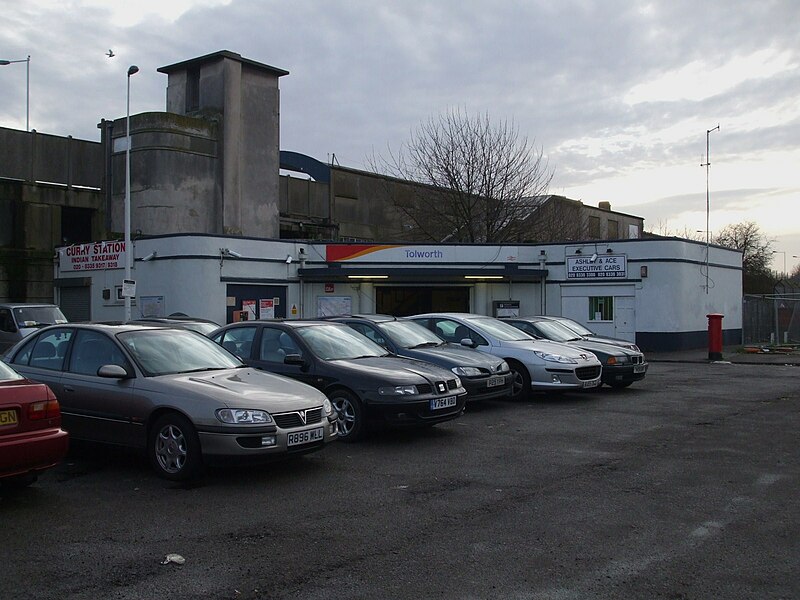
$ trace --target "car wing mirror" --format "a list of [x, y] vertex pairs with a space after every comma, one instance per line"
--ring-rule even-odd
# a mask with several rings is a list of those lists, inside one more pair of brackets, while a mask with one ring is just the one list
[[473, 348], [477, 345], [472, 339], [468, 338], [463, 338], [460, 342], [461, 345]]
[[129, 377], [129, 374], [125, 368], [119, 365], [113, 364], [102, 365], [98, 370], [97, 374], [99, 377], [115, 379], [124, 379]]
[[303, 366], [305, 362], [300, 354], [289, 354], [284, 357], [284, 364], [291, 365], [296, 365]]

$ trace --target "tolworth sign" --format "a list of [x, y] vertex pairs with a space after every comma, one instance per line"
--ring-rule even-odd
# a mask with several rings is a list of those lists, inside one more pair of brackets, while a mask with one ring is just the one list
[[625, 255], [607, 255], [593, 255], [593, 257], [583, 255], [567, 257], [566, 271], [568, 280], [605, 279], [623, 279], [627, 277], [626, 259]]
[[110, 269], [120, 269], [125, 268], [125, 241], [107, 241], [75, 245], [59, 249], [59, 268], [60, 272], [101, 270]]

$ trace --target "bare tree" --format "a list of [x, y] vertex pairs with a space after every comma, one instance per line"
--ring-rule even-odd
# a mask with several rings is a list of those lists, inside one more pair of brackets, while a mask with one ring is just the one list
[[772, 291], [773, 279], [769, 266], [773, 256], [772, 248], [773, 240], [768, 239], [755, 222], [747, 221], [739, 223], [728, 225], [721, 229], [715, 237], [714, 242], [719, 245], [738, 250], [743, 253], [742, 263], [743, 269], [743, 285], [745, 293], [768, 293]]
[[398, 152], [372, 161], [373, 170], [385, 172], [394, 177], [418, 183], [413, 194], [394, 199], [395, 206], [415, 230], [434, 241], [501, 242], [520, 239], [525, 226], [524, 221], [546, 198], [546, 192], [553, 175], [549, 169], [541, 149], [534, 148], [512, 122], [491, 123], [488, 113], [471, 117], [459, 110], [453, 110], [424, 122]]

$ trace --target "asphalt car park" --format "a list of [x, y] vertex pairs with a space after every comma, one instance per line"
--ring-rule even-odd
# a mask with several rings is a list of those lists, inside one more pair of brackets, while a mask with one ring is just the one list
[[[800, 559], [800, 476], [796, 433], [800, 427], [799, 367], [652, 362], [646, 379], [624, 390], [606, 388], [525, 402], [499, 400], [470, 404], [461, 418], [426, 429], [374, 431], [359, 444], [332, 444], [325, 451], [257, 468], [215, 468], [198, 484], [175, 483], [152, 477], [146, 461], [124, 452], [99, 452], [84, 444], [72, 448], [66, 460], [23, 491], [0, 494], [4, 567], [0, 596], [40, 598], [373, 598], [800, 598], [796, 567]], [[186, 562], [161, 564], [169, 554], [178, 554]]]

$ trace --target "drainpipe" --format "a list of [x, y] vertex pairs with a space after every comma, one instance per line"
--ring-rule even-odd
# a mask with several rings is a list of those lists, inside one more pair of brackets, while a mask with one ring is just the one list
[[545, 250], [541, 250], [539, 258], [539, 265], [540, 269], [543, 273], [540, 282], [541, 287], [540, 308], [540, 314], [545, 316], [546, 312], [546, 260], [547, 258]]

